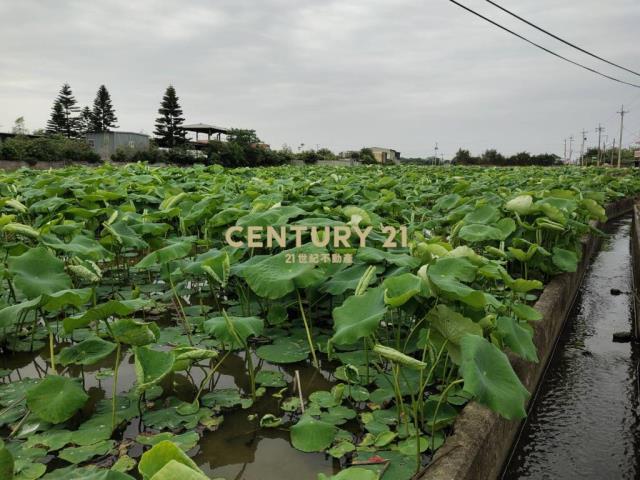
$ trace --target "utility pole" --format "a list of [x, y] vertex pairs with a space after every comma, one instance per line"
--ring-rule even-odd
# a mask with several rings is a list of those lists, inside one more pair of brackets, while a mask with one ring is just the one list
[[572, 156], [573, 152], [572, 147], [574, 138], [572, 137], [574, 136], [570, 136], [569, 139], [569, 163], [573, 162], [572, 161]]
[[435, 164], [437, 165], [439, 163], [438, 160], [438, 151], [439, 147], [438, 146], [438, 142], [436, 142], [435, 145], [434, 150], [434, 154]]
[[596, 127], [596, 131], [598, 134], [598, 151], [597, 162], [597, 166], [600, 166], [601, 154], [601, 137], [603, 130], [604, 132], [604, 126], [603, 128], [599, 122], [597, 129]]
[[563, 159], [566, 164], [567, 160], [567, 140], [565, 137], [564, 142], [564, 154]]
[[615, 148], [616, 144], [616, 140], [614, 136], [612, 149], [611, 154], [611, 158], [610, 163], [613, 168], [614, 163], [613, 163]]
[[587, 131], [583, 129], [581, 133], [582, 137], [581, 149], [580, 158], [580, 165], [583, 166], [584, 166], [584, 146], [586, 139], [586, 135]]
[[624, 124], [624, 115], [630, 111], [624, 111], [624, 105], [622, 105], [621, 110], [622, 111], [616, 112], [620, 114], [621, 118], [620, 129], [620, 133], [618, 149], [618, 162], [617, 167], [619, 168], [621, 167], [622, 145], [623, 126]]

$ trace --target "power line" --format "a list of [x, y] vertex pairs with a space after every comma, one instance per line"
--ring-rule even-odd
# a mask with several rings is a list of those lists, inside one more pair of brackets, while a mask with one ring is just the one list
[[486, 0], [486, 1], [508, 14], [514, 17], [532, 27], [546, 34], [559, 41], [599, 60], [640, 77], [640, 73], [620, 65], [601, 57], [566, 40], [550, 32], [527, 20], [505, 8], [491, 0]]
[[640, 85], [624, 81], [606, 74], [565, 57], [509, 29], [490, 19], [455, 0], [448, 0], [451, 2], [478, 17], [509, 33], [534, 46], [554, 56], [570, 63], [591, 72], [613, 81], [640, 89]]

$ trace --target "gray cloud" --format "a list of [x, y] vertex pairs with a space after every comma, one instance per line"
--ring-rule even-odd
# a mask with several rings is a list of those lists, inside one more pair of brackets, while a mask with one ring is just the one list
[[[617, 85], [551, 57], [469, 15], [446, 0], [369, 0], [320, 2], [308, 0], [139, 1], [111, 0], [102, 2], [70, 1], [5, 0], [0, 5], [0, 130], [8, 130], [16, 117], [24, 116], [30, 129], [45, 125], [53, 99], [62, 83], [69, 82], [81, 104], [90, 104], [98, 86], [104, 82], [112, 93], [121, 129], [151, 132], [159, 101], [167, 84], [174, 83], [189, 122], [203, 122], [256, 129], [261, 137], [274, 146], [320, 145], [340, 150], [370, 145], [391, 146], [408, 155], [430, 155], [436, 140], [447, 155], [462, 146], [478, 153], [492, 146], [509, 153], [521, 150], [562, 152], [562, 139], [587, 128], [590, 144], [597, 140], [593, 131], [600, 120], [610, 136], [617, 134], [616, 110], [625, 101], [634, 111], [629, 115], [625, 135], [628, 142], [640, 138], [640, 90]], [[616, 0], [605, 4], [596, 0], [523, 0], [507, 7], [590, 50], [640, 71], [638, 54], [640, 5], [636, 0]], [[465, 4], [570, 57], [631, 81], [633, 76], [601, 64], [526, 27], [481, 0], [463, 0]]]

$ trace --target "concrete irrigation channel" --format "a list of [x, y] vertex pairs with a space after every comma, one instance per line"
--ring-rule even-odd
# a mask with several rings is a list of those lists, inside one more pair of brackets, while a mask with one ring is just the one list
[[[520, 432], [522, 422], [508, 420], [473, 401], [465, 407], [453, 426], [453, 433], [439, 450], [421, 478], [425, 480], [457, 480], [494, 479], [500, 477]], [[539, 363], [531, 363], [512, 355], [508, 357], [526, 389], [534, 393], [529, 402], [529, 410], [534, 403], [535, 393], [542, 382], [568, 317], [571, 312], [585, 275], [590, 267], [593, 256], [599, 249], [603, 239], [597, 235], [591, 235], [583, 239], [583, 254], [576, 273], [559, 275], [547, 285], [535, 306], [543, 315], [543, 319], [534, 325], [534, 342], [538, 349]], [[609, 204], [606, 210], [609, 221], [628, 215], [634, 210], [634, 205], [638, 200], [637, 196]], [[640, 202], [634, 211], [634, 251], [640, 252]], [[635, 278], [640, 280], [640, 257], [634, 256]], [[630, 295], [634, 297], [632, 285]], [[561, 478], [553, 475], [548, 478]]]

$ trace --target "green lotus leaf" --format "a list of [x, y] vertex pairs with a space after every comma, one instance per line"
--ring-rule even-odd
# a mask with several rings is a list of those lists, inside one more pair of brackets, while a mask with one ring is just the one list
[[101, 455], [105, 455], [113, 451], [116, 442], [112, 440], [103, 440], [96, 443], [89, 445], [77, 447], [69, 447], [62, 450], [58, 453], [58, 457], [73, 464], [81, 463], [89, 460], [94, 457]]
[[257, 384], [266, 387], [273, 387], [278, 388], [285, 387], [287, 383], [282, 372], [274, 371], [260, 370], [256, 375], [255, 380]]
[[251, 399], [243, 398], [238, 390], [233, 388], [218, 388], [204, 395], [201, 399], [203, 405], [210, 407], [232, 408], [239, 405], [243, 408], [248, 408], [252, 404]]
[[[327, 451], [328, 454], [335, 458], [341, 458], [348, 453], [355, 451], [356, 447], [353, 443], [346, 441], [341, 441]], [[374, 480], [378, 477], [374, 476]], [[368, 470], [362, 470], [368, 472]], [[357, 476], [353, 478], [358, 478]]]
[[333, 442], [338, 431], [336, 426], [320, 420], [317, 420], [305, 414], [295, 425], [290, 428], [292, 445], [297, 449], [304, 452], [321, 452], [328, 448]]
[[364, 294], [347, 298], [341, 306], [334, 309], [333, 312], [334, 328], [335, 332], [331, 339], [332, 342], [338, 345], [346, 345], [354, 343], [360, 339], [371, 335], [377, 328], [380, 322], [386, 313], [387, 309], [384, 303], [384, 290], [380, 287], [367, 290]]
[[[462, 359], [460, 349], [462, 338], [468, 334], [483, 336], [483, 332], [482, 327], [474, 321], [451, 309], [442, 303], [430, 310], [426, 317], [432, 328], [431, 336], [435, 340], [446, 341], [446, 349], [454, 363], [460, 364]], [[424, 346], [423, 342], [418, 345]]]
[[191, 241], [180, 241], [154, 251], [146, 256], [136, 264], [134, 268], [142, 269], [157, 265], [164, 265], [172, 261], [183, 258], [191, 252], [193, 245]]
[[307, 359], [309, 355], [310, 351], [308, 343], [302, 339], [285, 338], [275, 341], [273, 344], [260, 346], [256, 351], [257, 356], [272, 363], [279, 364], [296, 363]]
[[141, 434], [136, 437], [136, 442], [137, 442], [143, 445], [154, 446], [162, 441], [168, 440], [180, 447], [183, 451], [188, 451], [196, 446], [200, 438], [197, 432], [193, 431], [189, 431], [179, 435], [169, 432], [164, 432], [156, 434]]
[[422, 285], [421, 279], [415, 275], [410, 273], [406, 273], [388, 278], [383, 282], [382, 287], [384, 290], [384, 303], [394, 308], [398, 307], [404, 304], [421, 291]]
[[601, 206], [594, 200], [589, 198], [586, 198], [581, 201], [581, 205], [588, 211], [591, 217], [604, 223], [607, 219], [606, 210]]
[[468, 334], [461, 339], [461, 347], [462, 359], [460, 371], [464, 380], [464, 389], [473, 395], [478, 402], [485, 405], [509, 420], [522, 418], [526, 417], [525, 404], [530, 395], [515, 373], [506, 355], [494, 345], [481, 336]]
[[42, 296], [35, 297], [37, 298], [29, 300], [0, 309], [0, 328], [8, 328], [18, 323], [21, 317], [31, 311], [35, 310], [41, 304]]
[[[368, 265], [364, 264], [357, 264], [344, 269], [335, 274], [322, 285], [322, 290], [335, 296], [343, 294], [348, 290], [355, 290], [360, 280], [366, 271], [367, 271]], [[376, 279], [375, 272], [369, 280], [369, 284], [375, 283]]]
[[78, 328], [83, 328], [89, 325], [91, 322], [106, 319], [112, 316], [127, 316], [134, 312], [145, 308], [152, 304], [152, 301], [139, 298], [130, 300], [111, 300], [91, 308], [80, 314], [65, 318], [63, 321], [63, 325], [66, 332], [69, 333]]
[[485, 225], [494, 223], [501, 217], [500, 212], [497, 208], [489, 205], [485, 205], [475, 209], [464, 217], [464, 222], [466, 225], [471, 224], [481, 224]]
[[133, 230], [125, 223], [122, 221], [118, 221], [110, 225], [104, 224], [105, 232], [109, 234], [115, 244], [125, 247], [137, 249], [144, 249], [150, 246]]
[[543, 317], [542, 314], [535, 309], [525, 304], [517, 303], [513, 303], [511, 306], [512, 311], [516, 316], [522, 320], [533, 321], [537, 321], [542, 320]]
[[559, 268], [561, 271], [568, 272], [576, 272], [578, 264], [578, 258], [577, 254], [573, 251], [568, 250], [557, 247], [554, 247], [553, 250], [552, 260], [555, 266]]
[[141, 347], [134, 347], [135, 361], [135, 369], [137, 381], [137, 392], [140, 394], [149, 388], [162, 380], [165, 376], [171, 372], [174, 362], [174, 355], [170, 352], [166, 352], [153, 350], [148, 347], [143, 346]]
[[[224, 342], [234, 348], [244, 348], [249, 337], [253, 336], [257, 337], [262, 334], [264, 327], [264, 320], [255, 316], [246, 317], [227, 316], [228, 322], [223, 315], [206, 320], [203, 325], [205, 332]], [[239, 338], [241, 343], [237, 342]]]
[[543, 284], [538, 280], [529, 280], [518, 278], [509, 285], [511, 289], [517, 292], [522, 293], [526, 293], [533, 290], [539, 290], [543, 288]]
[[[41, 480], [134, 480], [134, 478], [126, 473], [110, 469], [99, 468], [93, 465], [91, 465], [84, 467], [78, 467], [76, 464], [68, 467], [54, 470], [46, 474]], [[28, 478], [22, 477], [26, 480]], [[44, 466], [46, 471], [46, 466]]]
[[115, 340], [119, 343], [135, 346], [142, 346], [157, 342], [160, 336], [160, 331], [157, 325], [153, 322], [142, 322], [127, 318], [117, 320], [111, 324], [111, 332]]
[[537, 350], [533, 341], [531, 328], [526, 325], [522, 324], [516, 319], [512, 317], [500, 316], [497, 319], [497, 331], [502, 337], [504, 342], [514, 353], [531, 362], [538, 362]]
[[471, 224], [467, 225], [464, 225], [460, 230], [458, 234], [459, 237], [464, 240], [472, 243], [493, 240], [502, 240], [504, 237], [503, 231], [498, 228], [493, 226], [481, 224]]
[[[178, 463], [201, 475], [201, 477], [192, 477], [196, 480], [206, 479], [207, 478], [200, 470], [192, 459], [185, 454], [183, 450], [174, 443], [168, 440], [163, 440], [142, 455], [138, 467], [139, 472], [142, 476], [143, 480], [150, 480], [168, 464], [172, 462]], [[172, 474], [176, 472], [177, 476], [169, 476], [159, 477], [165, 480], [171, 480], [181, 478], [190, 479], [184, 470], [172, 470], [164, 473]]]
[[29, 300], [44, 294], [52, 294], [61, 290], [65, 290], [72, 287], [71, 280], [64, 270], [64, 263], [49, 252], [46, 247], [41, 246], [31, 249], [19, 256], [8, 258], [8, 272], [12, 275], [13, 279], [14, 287], [22, 293]]
[[[260, 296], [274, 300], [282, 297], [292, 292], [298, 288], [306, 288], [319, 282], [324, 276], [315, 264], [298, 262], [295, 256], [299, 253], [321, 253], [325, 250], [308, 246], [304, 246], [298, 249], [287, 250], [272, 256], [265, 256], [258, 259], [242, 270], [241, 274], [255, 293]], [[294, 261], [288, 263], [289, 255], [294, 255]]]
[[27, 406], [34, 414], [43, 420], [55, 424], [61, 423], [72, 417], [79, 409], [83, 407], [89, 397], [78, 383], [78, 382], [69, 378], [55, 375], [49, 375], [40, 382], [26, 391]]
[[196, 347], [184, 346], [180, 346], [173, 349], [175, 360], [173, 368], [174, 371], [179, 371], [188, 369], [193, 363], [203, 360], [217, 358], [219, 353], [216, 350], [202, 349]]
[[202, 473], [191, 468], [176, 460], [171, 460], [166, 464], [150, 479], [155, 480], [173, 480], [177, 479], [184, 480], [209, 480], [209, 478]]
[[98, 337], [90, 337], [75, 345], [63, 348], [59, 354], [58, 359], [64, 367], [70, 364], [83, 365], [92, 365], [105, 358], [111, 354], [116, 348], [115, 344], [104, 340]]
[[110, 256], [110, 253], [97, 241], [84, 235], [74, 235], [71, 241], [67, 243], [64, 242], [54, 235], [50, 234], [45, 234], [40, 238], [43, 244], [57, 251], [68, 253], [84, 259], [90, 259], [96, 261], [104, 259]]
[[0, 478], [7, 480], [12, 480], [14, 477], [14, 459], [12, 454], [5, 447], [3, 440], [0, 439]]
[[349, 467], [349, 468], [342, 470], [337, 474], [329, 476], [324, 475], [323, 473], [318, 474], [317, 480], [379, 480], [379, 475], [375, 471], [367, 469], [360, 467]]
[[82, 289], [73, 289], [63, 290], [53, 293], [43, 295], [43, 301], [42, 299], [43, 308], [47, 311], [56, 311], [66, 306], [70, 306], [79, 307], [88, 302], [92, 295], [92, 291], [89, 287]]
[[461, 281], [470, 282], [474, 280], [476, 275], [477, 267], [470, 262], [466, 257], [446, 257], [437, 260], [434, 264], [429, 267], [429, 272], [430, 276], [449, 276]]

